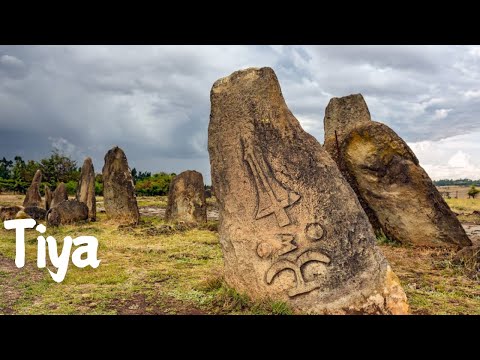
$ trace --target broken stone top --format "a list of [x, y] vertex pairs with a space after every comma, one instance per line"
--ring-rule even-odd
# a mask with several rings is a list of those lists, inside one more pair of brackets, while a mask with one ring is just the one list
[[325, 111], [324, 124], [325, 134], [325, 138], [335, 138], [335, 129], [337, 132], [337, 136], [346, 134], [354, 127], [361, 123], [370, 122], [371, 118], [368, 107], [362, 95], [360, 94], [353, 94], [348, 96], [337, 98], [332, 98], [329, 102]]

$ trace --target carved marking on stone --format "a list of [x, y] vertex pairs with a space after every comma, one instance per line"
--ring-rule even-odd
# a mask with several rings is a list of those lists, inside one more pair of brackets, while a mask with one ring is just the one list
[[283, 227], [290, 224], [291, 222], [285, 209], [298, 201], [301, 196], [295, 192], [285, 189], [270, 172], [269, 168], [263, 158], [256, 156], [251, 145], [245, 142], [244, 158], [253, 172], [257, 191], [257, 195], [258, 207], [255, 215], [255, 219], [260, 219], [274, 213], [279, 226]]
[[279, 234], [280, 238], [282, 242], [282, 248], [278, 250], [277, 255], [280, 256], [288, 253], [292, 251], [297, 249], [297, 245], [296, 245], [292, 242], [295, 240], [295, 236], [291, 234]]
[[280, 260], [276, 262], [270, 267], [266, 273], [266, 280], [267, 284], [271, 284], [276, 276], [280, 273], [286, 270], [291, 270], [294, 272], [296, 281], [296, 286], [288, 290], [288, 295], [292, 297], [309, 292], [320, 287], [320, 284], [314, 281], [306, 282], [303, 276], [302, 269], [303, 266], [311, 262], [316, 262], [326, 264], [330, 263], [329, 257], [319, 252], [308, 250], [298, 256], [295, 262], [285, 259]]
[[324, 235], [324, 230], [322, 226], [318, 223], [312, 223], [307, 225], [305, 229], [306, 238], [312, 241], [317, 241], [321, 239]]
[[266, 242], [261, 242], [257, 247], [257, 253], [260, 258], [264, 259], [270, 257], [273, 251], [273, 249], [272, 245]]

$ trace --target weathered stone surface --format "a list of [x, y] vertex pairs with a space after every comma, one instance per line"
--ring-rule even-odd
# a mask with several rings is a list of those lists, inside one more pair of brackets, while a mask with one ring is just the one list
[[165, 216], [167, 220], [174, 220], [178, 221], [195, 222], [201, 223], [207, 221], [207, 208], [205, 198], [205, 189], [202, 174], [196, 171], [187, 170], [181, 173], [174, 178], [170, 184], [167, 207]]
[[45, 198], [45, 209], [48, 211], [50, 209], [52, 200], [52, 193], [50, 189], [46, 184], [44, 188]]
[[87, 157], [84, 162], [82, 167], [76, 195], [77, 200], [86, 204], [89, 210], [89, 221], [96, 221], [96, 209], [95, 186], [95, 174], [92, 159], [89, 157]]
[[31, 207], [25, 207], [23, 210], [23, 212], [27, 214], [30, 218], [37, 220], [45, 220], [47, 211], [44, 209], [39, 207], [33, 206], [29, 206]]
[[453, 263], [456, 264], [463, 265], [469, 270], [476, 271], [476, 272], [480, 271], [480, 244], [475, 244], [477, 245], [469, 246], [465, 247], [458, 251], [453, 258]]
[[0, 207], [0, 220], [2, 221], [11, 220], [15, 219], [18, 212], [23, 210], [23, 207], [17, 206], [3, 206], [5, 207]]
[[317, 313], [385, 313], [402, 314], [408, 311], [405, 293], [384, 257], [376, 246], [374, 232], [352, 189], [341, 175], [335, 163], [314, 137], [304, 131], [285, 103], [276, 75], [271, 68], [250, 68], [233, 74], [216, 82], [211, 91], [211, 111], [208, 142], [213, 185], [220, 209], [219, 232], [225, 265], [225, 280], [231, 286], [255, 299], [268, 298], [286, 301], [296, 310]]
[[30, 216], [27, 214], [22, 210], [21, 210], [15, 215], [15, 219], [30, 219]]
[[41, 206], [42, 204], [42, 200], [40, 192], [40, 187], [42, 176], [41, 170], [37, 170], [35, 174], [31, 184], [27, 191], [23, 204], [24, 207], [33, 206]]
[[386, 236], [402, 243], [423, 246], [445, 246], [450, 245], [462, 247], [472, 245], [460, 223], [438, 191], [410, 148], [395, 132], [385, 125], [371, 120], [369, 110], [361, 94], [338, 98], [331, 99], [326, 109], [324, 121], [325, 131], [325, 148], [333, 157], [341, 171], [356, 193], [376, 232], [382, 231]]
[[49, 210], [46, 217], [47, 219], [47, 224], [52, 226], [56, 226], [75, 223], [88, 220], [88, 209], [87, 205], [83, 203], [76, 200], [65, 200]]
[[53, 208], [57, 206], [64, 201], [68, 200], [68, 195], [65, 184], [62, 182], [57, 185], [57, 186], [52, 195], [52, 199], [51, 201], [50, 208]]
[[139, 220], [139, 212], [135, 194], [135, 190], [133, 181], [125, 153], [118, 147], [114, 147], [105, 154], [105, 164], [102, 171], [103, 175], [104, 192], [104, 206], [108, 217], [122, 223], [134, 224], [138, 224]]

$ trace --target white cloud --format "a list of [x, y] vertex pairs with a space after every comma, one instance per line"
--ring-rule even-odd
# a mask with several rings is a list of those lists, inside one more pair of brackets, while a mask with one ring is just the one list
[[480, 98], [480, 90], [467, 90], [469, 91], [464, 92], [464, 96], [468, 99], [473, 99]]
[[435, 180], [444, 179], [459, 179], [463, 178], [480, 179], [480, 132], [470, 134], [457, 136], [435, 141], [425, 141], [413, 143], [409, 143], [409, 145], [417, 156], [421, 165], [427, 172], [431, 178]]
[[2, 65], [13, 66], [22, 66], [24, 65], [23, 61], [19, 59], [14, 56], [8, 55], [2, 55], [0, 58], [0, 62]]
[[447, 117], [449, 112], [453, 110], [451, 109], [436, 109], [433, 117], [437, 120], [443, 119]]
[[[65, 139], [69, 144], [56, 140], [57, 144], [74, 153], [91, 155], [98, 167], [102, 162], [105, 152], [113, 145], [124, 147], [132, 167], [153, 171], [163, 170], [179, 172], [187, 167], [203, 172], [209, 182], [209, 164], [206, 146], [210, 106], [209, 93], [214, 81], [241, 68], [269, 66], [274, 69], [279, 79], [287, 104], [306, 130], [323, 143], [323, 120], [325, 108], [331, 97], [360, 93], [364, 95], [373, 118], [388, 125], [407, 141], [419, 149], [421, 162], [433, 173], [448, 175], [463, 171], [473, 173], [478, 165], [473, 148], [480, 152], [471, 135], [480, 132], [480, 69], [479, 65], [480, 47], [458, 46], [276, 46], [0, 46], [0, 156], [13, 157], [18, 152], [27, 157], [45, 157], [51, 147], [52, 139]], [[458, 159], [449, 165], [448, 160], [460, 150], [471, 157], [466, 160], [473, 166], [458, 167]], [[465, 134], [470, 142], [459, 143], [457, 139]]]
[[58, 149], [61, 153], [66, 155], [74, 159], [83, 160], [84, 155], [82, 151], [75, 145], [62, 137], [58, 138], [49, 137], [48, 139], [51, 143], [53, 149]]

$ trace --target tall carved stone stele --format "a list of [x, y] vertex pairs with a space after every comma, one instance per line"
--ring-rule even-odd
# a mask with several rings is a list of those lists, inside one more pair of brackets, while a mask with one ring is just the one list
[[207, 210], [205, 196], [205, 189], [202, 174], [196, 171], [188, 170], [176, 176], [172, 181], [169, 188], [168, 203], [165, 215], [167, 220], [177, 220], [189, 222], [195, 222], [199, 223], [207, 221]]
[[133, 180], [126, 156], [122, 149], [116, 146], [107, 152], [105, 156], [105, 163], [102, 171], [104, 190], [103, 188], [104, 198], [104, 205], [107, 216], [112, 219], [124, 224], [138, 224], [140, 217], [135, 194]]
[[231, 286], [255, 299], [268, 298], [286, 301], [294, 310], [311, 313], [370, 313], [403, 314], [408, 312], [406, 297], [398, 279], [375, 244], [374, 232], [352, 189], [341, 175], [335, 163], [314, 137], [305, 132], [287, 107], [274, 71], [269, 68], [251, 68], [236, 72], [215, 82], [211, 91], [211, 110], [208, 141], [213, 186], [219, 205], [219, 235], [225, 263], [225, 280]]
[[50, 205], [50, 209], [55, 207], [57, 206], [64, 201], [68, 200], [68, 193], [65, 184], [61, 181], [57, 186], [52, 195], [52, 199]]
[[23, 204], [23, 207], [30, 207], [34, 206], [37, 207], [41, 207], [42, 203], [42, 200], [40, 192], [40, 187], [42, 176], [41, 169], [37, 170], [35, 174], [31, 184], [27, 191]]
[[86, 204], [88, 208], [88, 216], [90, 221], [96, 221], [96, 209], [95, 186], [95, 174], [92, 159], [88, 156], [84, 161], [81, 171], [81, 173], [77, 189], [76, 198], [77, 200]]
[[340, 98], [332, 98], [326, 108], [324, 121], [325, 135], [325, 148], [336, 162], [341, 171], [356, 193], [374, 228], [378, 232], [382, 231], [388, 237], [402, 243], [423, 246], [445, 246], [450, 245], [458, 247], [470, 246], [471, 242], [460, 223], [438, 191], [410, 148], [395, 132], [385, 125], [371, 120], [369, 109], [360, 93]]

